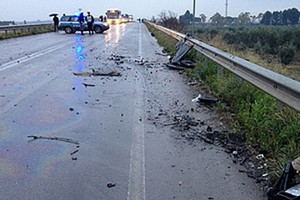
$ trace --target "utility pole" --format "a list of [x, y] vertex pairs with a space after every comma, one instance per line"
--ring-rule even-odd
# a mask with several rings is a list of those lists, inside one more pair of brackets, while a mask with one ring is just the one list
[[225, 17], [229, 16], [228, 15], [228, 0], [226, 0], [225, 5]]
[[193, 26], [192, 30], [192, 34], [194, 37], [195, 29], [195, 8], [196, 0], [193, 0], [193, 22], [192, 26]]

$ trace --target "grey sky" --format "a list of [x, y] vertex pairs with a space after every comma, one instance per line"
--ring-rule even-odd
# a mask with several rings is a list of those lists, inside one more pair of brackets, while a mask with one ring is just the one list
[[[25, 20], [29, 21], [34, 20], [49, 20], [48, 15], [53, 12], [70, 14], [75, 13], [80, 7], [85, 12], [89, 10], [95, 16], [103, 15], [108, 8], [119, 8], [123, 13], [133, 14], [135, 18], [140, 17], [150, 18], [152, 16], [156, 16], [163, 10], [169, 10], [181, 15], [187, 10], [192, 11], [193, 0], [104, 0], [28, 0], [0, 0], [1, 5], [0, 20], [10, 20], [21, 21]], [[256, 15], [261, 12], [279, 10], [295, 7], [299, 10], [300, 0], [229, 0], [229, 5], [228, 16], [236, 16], [242, 12], [246, 12], [247, 11], [254, 15]], [[218, 12], [224, 16], [225, 10], [225, 0], [196, 0], [196, 17], [203, 13], [210, 18], [214, 13]]]

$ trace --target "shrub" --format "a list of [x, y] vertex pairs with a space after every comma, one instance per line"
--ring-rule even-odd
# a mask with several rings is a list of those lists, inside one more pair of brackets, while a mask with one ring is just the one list
[[253, 49], [256, 53], [261, 54], [269, 54], [278, 57], [280, 61], [284, 64], [288, 64], [292, 62], [296, 53], [300, 52], [300, 26], [263, 26], [233, 27], [235, 26], [229, 27], [203, 26], [196, 31], [198, 37], [205, 40], [209, 40], [213, 38], [217, 35], [221, 35], [226, 43], [231, 45], [235, 45], [236, 50], [244, 51], [247, 48]]
[[279, 53], [280, 53], [280, 57], [281, 63], [285, 64], [286, 65], [290, 64], [293, 60], [295, 56], [296, 52], [295, 47], [291, 45], [286, 45], [282, 47], [281, 46]]

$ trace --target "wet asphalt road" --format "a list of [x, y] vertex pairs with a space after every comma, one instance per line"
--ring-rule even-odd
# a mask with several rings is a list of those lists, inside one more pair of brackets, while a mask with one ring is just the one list
[[[167, 62], [167, 58], [159, 54], [162, 50], [143, 24], [134, 23], [112, 27], [104, 34], [90, 36], [77, 34], [67, 35], [63, 32], [38, 35], [0, 41], [1, 50], [0, 61], [0, 193], [1, 199], [136, 199], [140, 200], [147, 199], [230, 199], [257, 200], [262, 199], [259, 187], [243, 173], [239, 173], [240, 166], [232, 164], [232, 160], [221, 148], [198, 141], [188, 141], [179, 135], [183, 133], [165, 124], [172, 122], [172, 117], [188, 113], [208, 125], [221, 126], [210, 109], [196, 105], [190, 100], [200, 93], [188, 85], [178, 72], [167, 69], [161, 64]], [[75, 76], [73, 72], [91, 72], [92, 68], [105, 74], [114, 70], [121, 73], [121, 77], [93, 76]], [[41, 136], [46, 138], [32, 140], [27, 136]], [[82, 83], [94, 85], [86, 87]]]

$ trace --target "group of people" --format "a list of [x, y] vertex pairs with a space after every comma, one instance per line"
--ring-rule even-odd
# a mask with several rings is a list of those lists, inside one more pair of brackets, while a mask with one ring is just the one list
[[[80, 24], [80, 26], [81, 34], [84, 35], [83, 30], [84, 32], [84, 22], [86, 21], [87, 23], [89, 34], [94, 34], [93, 26], [94, 20], [95, 22], [94, 18], [88, 10], [87, 15], [88, 16], [84, 16], [84, 14], [85, 13], [81, 12], [78, 17], [78, 21]], [[53, 18], [54, 26], [54, 32], [56, 32], [58, 31], [59, 19], [56, 14]], [[106, 21], [106, 17], [103, 17], [102, 14], [99, 18], [101, 22]]]
[[89, 34], [94, 34], [93, 25], [94, 21], [94, 17], [91, 15], [89, 11], [88, 10], [87, 15], [85, 18], [83, 12], [81, 12], [78, 18], [78, 21], [80, 24], [81, 35], [84, 35], [83, 30], [84, 32], [84, 22], [86, 21], [87, 23]]

